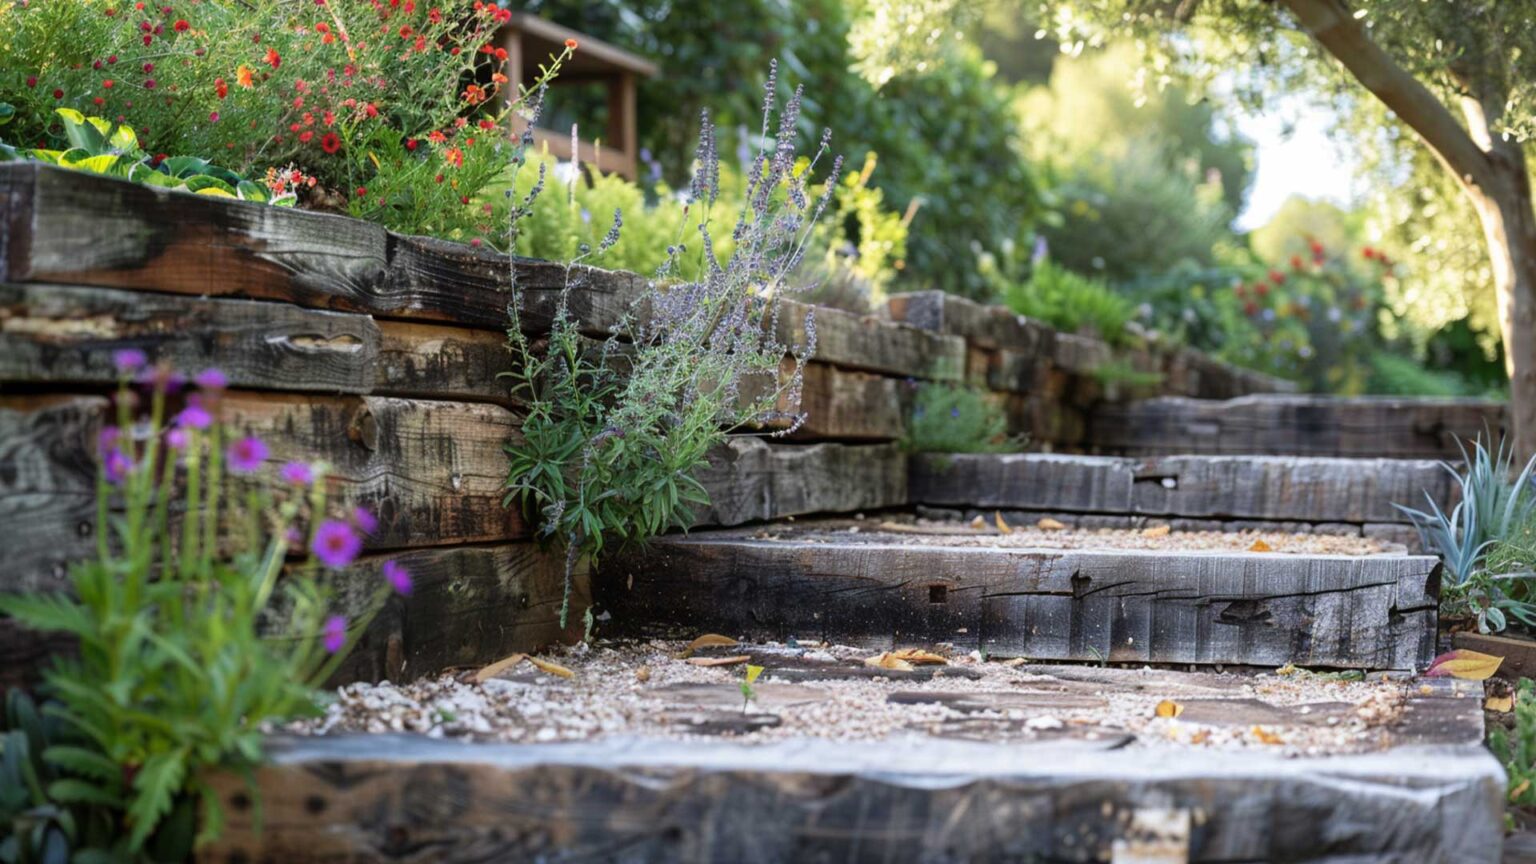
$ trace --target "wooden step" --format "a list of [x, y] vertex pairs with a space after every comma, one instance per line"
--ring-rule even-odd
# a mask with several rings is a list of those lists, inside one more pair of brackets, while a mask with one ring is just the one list
[[1253, 395], [1225, 401], [1168, 397], [1097, 406], [1090, 417], [1089, 443], [1102, 451], [1135, 455], [1192, 454], [1251, 454], [1408, 459], [1459, 459], [1462, 447], [1479, 437], [1498, 439], [1505, 423], [1503, 402], [1470, 398], [1338, 397], [1306, 395]]
[[[1481, 687], [1435, 679], [1418, 687], [1389, 733], [1396, 746], [1348, 755], [1293, 758], [1276, 748], [1209, 749], [1163, 741], [1129, 742], [1125, 736], [1033, 735], [1034, 740], [974, 741], [915, 734], [871, 742], [799, 737], [762, 743], [702, 738], [611, 737], [556, 744], [471, 743], [400, 734], [280, 739], [271, 746], [273, 761], [255, 771], [260, 814], [243, 777], [215, 778], [215, 788], [228, 813], [226, 833], [199, 857], [208, 862], [435, 862], [518, 861], [734, 862], [877, 861], [899, 864], [951, 861], [1193, 862], [1200, 864], [1270, 861], [1495, 864], [1500, 856], [1504, 772], [1482, 746]], [[1223, 701], [1218, 694], [1200, 705], [1230, 706], [1231, 716], [1208, 712], [1205, 723], [1242, 723], [1254, 700]], [[1181, 686], [1175, 673], [1157, 673], [1156, 691], [1180, 698], [1201, 685]], [[1029, 716], [1061, 710], [1055, 704], [1014, 699]], [[1186, 735], [1192, 727], [1182, 719], [1157, 722]], [[1136, 675], [1103, 676], [1100, 691], [1115, 691], [1112, 679]]]
[[1144, 458], [1042, 454], [921, 454], [913, 457], [908, 475], [912, 503], [969, 507], [1208, 518], [1347, 523], [1404, 523], [1408, 519], [1392, 505], [1397, 502], [1423, 510], [1426, 491], [1443, 506], [1455, 499], [1455, 479], [1437, 461], [1419, 460], [1243, 456], [1175, 456]]
[[630, 633], [652, 635], [703, 630], [770, 639], [824, 640], [879, 649], [947, 643], [999, 656], [1082, 661], [1322, 666], [1379, 669], [1423, 669], [1434, 655], [1440, 571], [1438, 558], [1397, 554], [1351, 555], [1237, 551], [1180, 551], [1178, 534], [1160, 538], [1156, 549], [1094, 548], [1091, 536], [1078, 546], [1043, 548], [973, 543], [974, 538], [924, 537], [868, 526], [858, 533], [809, 524], [664, 537], [635, 553], [609, 558], [593, 581], [594, 603]]

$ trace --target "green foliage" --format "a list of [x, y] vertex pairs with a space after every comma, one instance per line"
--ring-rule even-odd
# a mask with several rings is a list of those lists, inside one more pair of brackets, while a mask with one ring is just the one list
[[1528, 808], [1536, 806], [1536, 683], [1529, 679], [1521, 679], [1516, 687], [1513, 731], [1496, 725], [1489, 732], [1488, 745], [1493, 754], [1503, 765], [1507, 775], [1508, 802], [1515, 806]]
[[979, 389], [953, 385], [925, 382], [917, 385], [906, 437], [902, 443], [910, 452], [966, 453], [1012, 452], [1021, 448], [1021, 441], [1008, 435], [1006, 417], [1000, 405], [987, 398], [987, 394]]
[[1381, 350], [1369, 355], [1370, 375], [1367, 391], [1374, 394], [1437, 397], [1458, 397], [1478, 395], [1465, 379], [1453, 372], [1428, 369], [1418, 361], [1402, 354]]
[[1111, 289], [1101, 280], [1085, 277], [1047, 259], [1042, 259], [1036, 264], [1028, 281], [1005, 281], [1000, 288], [1003, 302], [1015, 313], [1039, 320], [1066, 332], [1090, 331], [1112, 345], [1124, 345], [1131, 337], [1126, 325], [1138, 315], [1134, 302]]
[[[699, 278], [675, 282], [689, 247], [676, 237], [651, 289], [622, 318], [603, 343], [589, 342], [567, 306], [572, 292], [581, 290], [582, 271], [571, 268], [546, 339], [535, 340], [523, 331], [517, 296], [508, 306], [514, 316], [508, 338], [516, 361], [512, 392], [528, 406], [520, 441], [510, 444], [507, 504], [519, 503], [540, 528], [540, 535], [566, 548], [566, 594], [560, 620], [567, 620], [572, 575], [581, 560], [602, 555], [612, 542], [640, 541], [676, 525], [687, 526], [695, 508], [708, 502], [707, 493], [695, 476], [707, 453], [732, 430], [790, 420], [797, 426], [802, 365], [814, 347], [814, 319], [803, 322], [806, 344], [792, 348], [779, 341], [779, 297], [794, 287], [791, 281], [819, 217], [835, 195], [840, 159], [823, 184], [812, 180], [826, 143], [807, 161], [794, 158], [798, 100], [790, 100], [780, 114], [777, 132], [757, 155], [742, 197], [747, 204], [733, 223], [734, 253], [721, 260], [711, 239], [719, 173], [712, 127], [706, 123], [698, 150], [699, 165], [689, 191], [699, 212], [701, 242], [694, 252]], [[619, 239], [618, 222], [592, 253], [599, 260]], [[794, 354], [794, 369], [786, 384], [779, 376], [785, 353]]]
[[[323, 477], [307, 492], [295, 482], [275, 501], [246, 476], [265, 458], [265, 446], [254, 439], [227, 440], [216, 415], [223, 376], [208, 377], [173, 424], [166, 424], [168, 370], [154, 370], [147, 416], [134, 416], [135, 397], [125, 375], [117, 397], [118, 423], [103, 434], [98, 496], [98, 557], [71, 567], [69, 593], [0, 595], [0, 610], [31, 629], [66, 633], [80, 644], [78, 656], [56, 656], [44, 675], [48, 714], [61, 732], [39, 756], [54, 780], [32, 790], [31, 808], [43, 807], [66, 835], [93, 824], [105, 810], [122, 842], [113, 847], [114, 857], [158, 856], [151, 841], [189, 846], [194, 829], [200, 842], [218, 835], [222, 808], [206, 782], [208, 769], [248, 770], [261, 760], [263, 724], [313, 712], [315, 691], [343, 659], [344, 618], [326, 618], [328, 594], [318, 575], [319, 562], [342, 567], [357, 551], [352, 545], [344, 562], [322, 550], [326, 535], [356, 536], [344, 522], [325, 522]], [[278, 580], [290, 547], [289, 530], [307, 531], [315, 557]], [[143, 359], [125, 351], [118, 368], [130, 373]], [[280, 631], [268, 638], [257, 627], [268, 617]], [[382, 584], [360, 627], [389, 589]], [[303, 466], [305, 476], [324, 466]]]
[[1116, 358], [1091, 370], [1093, 377], [1103, 385], [1123, 385], [1134, 389], [1155, 388], [1163, 382], [1165, 376], [1160, 372], [1138, 370], [1127, 358]]

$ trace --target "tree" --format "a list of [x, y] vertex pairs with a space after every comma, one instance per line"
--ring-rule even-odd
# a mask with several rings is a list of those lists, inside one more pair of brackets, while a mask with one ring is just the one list
[[1511, 417], [1516, 446], [1522, 454], [1536, 454], [1536, 220], [1525, 150], [1536, 120], [1536, 0], [1463, 0], [1455, 3], [1412, 0], [1097, 0], [1046, 0], [1038, 20], [1056, 21], [1064, 48], [1133, 33], [1149, 48], [1149, 78], [1160, 84], [1180, 77], [1209, 84], [1221, 70], [1242, 69], [1237, 85], [1245, 97], [1260, 101], [1265, 93], [1302, 88], [1344, 103], [1357, 99], [1374, 99], [1431, 151], [1478, 216], [1494, 285], [1512, 395]]

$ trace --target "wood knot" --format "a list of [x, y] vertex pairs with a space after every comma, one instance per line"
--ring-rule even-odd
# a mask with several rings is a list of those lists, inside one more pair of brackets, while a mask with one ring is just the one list
[[353, 413], [350, 418], [347, 429], [347, 437], [353, 442], [361, 445], [371, 451], [377, 449], [379, 433], [377, 422], [369, 406], [365, 403], [359, 406]]

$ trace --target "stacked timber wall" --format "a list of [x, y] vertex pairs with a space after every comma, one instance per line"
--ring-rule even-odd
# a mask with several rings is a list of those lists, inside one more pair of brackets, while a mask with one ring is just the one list
[[[518, 434], [517, 408], [496, 376], [510, 364], [504, 338], [512, 267], [525, 293], [521, 319], [537, 329], [570, 279], [579, 280], [571, 309], [594, 332], [602, 332], [645, 288], [638, 276], [531, 261], [426, 238], [401, 236], [353, 219], [188, 195], [38, 165], [0, 165], [0, 536], [7, 560], [0, 591], [62, 587], [69, 563], [94, 549], [94, 451], [114, 379], [110, 352], [131, 346], [185, 371], [217, 366], [231, 379], [225, 416], [236, 428], [269, 441], [273, 461], [323, 460], [333, 466], [332, 500], [376, 510], [382, 523], [342, 585], [373, 585], [384, 559], [399, 558], [417, 577], [413, 596], [392, 599], [342, 674], [348, 678], [408, 677], [576, 636], [577, 622], [563, 633], [556, 622], [562, 583], [558, 558], [541, 553], [520, 515], [500, 505], [507, 463], [501, 446]], [[877, 317], [817, 309], [818, 352], [807, 371], [804, 402], [811, 421], [790, 439], [734, 439], [715, 454], [704, 479], [713, 499], [698, 524], [726, 526], [803, 514], [852, 512], [909, 506], [908, 459], [899, 446], [915, 381], [969, 382], [987, 388], [1008, 413], [1011, 428], [1040, 450], [1094, 451], [1094, 413], [1143, 397], [1230, 398], [1287, 389], [1284, 382], [1225, 366], [1193, 351], [1150, 344], [1128, 352], [967, 301], [926, 292], [896, 297]], [[57, 647], [0, 622], [0, 681], [13, 680]], [[1110, 363], [1153, 374], [1132, 390], [1101, 374]], [[782, 315], [791, 342], [805, 309]]]

